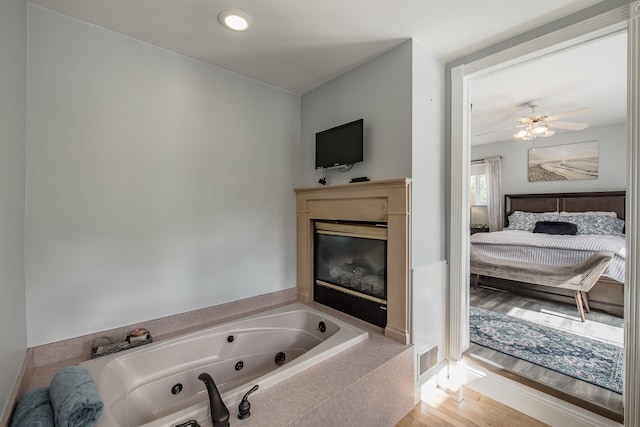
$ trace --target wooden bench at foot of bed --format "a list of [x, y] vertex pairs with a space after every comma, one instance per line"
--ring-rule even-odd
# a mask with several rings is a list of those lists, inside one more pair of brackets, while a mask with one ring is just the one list
[[480, 276], [485, 276], [573, 291], [576, 304], [582, 321], [585, 322], [585, 308], [588, 313], [590, 309], [587, 294], [594, 286], [611, 261], [614, 255], [612, 252], [599, 252], [582, 262], [574, 265], [566, 266], [554, 266], [514, 261], [502, 260], [495, 262], [488, 258], [480, 255], [471, 246], [470, 257], [470, 272], [475, 275], [474, 289]]

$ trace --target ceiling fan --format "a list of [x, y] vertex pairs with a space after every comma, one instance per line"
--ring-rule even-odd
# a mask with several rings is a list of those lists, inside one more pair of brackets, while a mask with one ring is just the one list
[[[593, 111], [593, 108], [585, 107], [553, 115], [539, 114], [535, 110], [538, 106], [538, 100], [532, 100], [525, 103], [531, 110], [531, 114], [527, 117], [517, 117], [516, 120], [521, 124], [506, 129], [520, 129], [513, 137], [518, 140], [532, 140], [537, 137], [548, 137], [554, 135], [556, 132], [550, 128], [572, 130], [583, 130], [588, 127], [588, 123], [557, 121], [560, 119]], [[475, 135], [480, 136], [499, 131], [495, 130]]]

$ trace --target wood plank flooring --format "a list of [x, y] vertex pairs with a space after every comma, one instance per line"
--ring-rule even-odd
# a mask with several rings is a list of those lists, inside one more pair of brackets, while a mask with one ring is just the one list
[[547, 425], [463, 386], [462, 391], [462, 398], [460, 402], [441, 392], [430, 402], [421, 401], [409, 414], [398, 423], [396, 427], [477, 427], [502, 427], [525, 426], [537, 427]]
[[[623, 399], [622, 395], [510, 356], [472, 343], [465, 356], [469, 360], [481, 364], [485, 360], [500, 367], [493, 371], [504, 375], [562, 399], [617, 421], [622, 421], [623, 413]], [[557, 313], [561, 327], [605, 328], [604, 336], [608, 333], [606, 327], [622, 328], [623, 319], [594, 310], [587, 314], [587, 324], [576, 321], [577, 311], [575, 305], [559, 303], [537, 299], [508, 292], [507, 293], [479, 287], [471, 290], [470, 304], [503, 313], [518, 309], [533, 313], [548, 312]]]

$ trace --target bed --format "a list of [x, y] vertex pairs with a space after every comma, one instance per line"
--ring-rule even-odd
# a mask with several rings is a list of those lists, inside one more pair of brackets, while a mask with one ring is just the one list
[[[498, 262], [502, 260], [527, 262], [543, 265], [574, 265], [601, 251], [608, 251], [614, 254], [612, 261], [596, 284], [588, 293], [589, 306], [619, 316], [623, 315], [625, 252], [624, 225], [625, 205], [625, 191], [611, 191], [606, 192], [560, 193], [505, 195], [505, 230], [491, 233], [476, 233], [471, 236], [471, 244], [474, 252]], [[571, 291], [528, 283], [511, 281], [482, 275], [480, 283], [492, 287], [573, 304], [574, 296]], [[564, 230], [566, 223], [576, 224]], [[565, 231], [571, 234], [557, 234]]]

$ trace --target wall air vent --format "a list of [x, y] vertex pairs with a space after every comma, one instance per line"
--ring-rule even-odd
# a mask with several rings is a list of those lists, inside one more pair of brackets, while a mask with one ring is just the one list
[[430, 349], [424, 352], [419, 355], [419, 376], [421, 376], [437, 364], [437, 356], [438, 348], [439, 347], [435, 346]]

